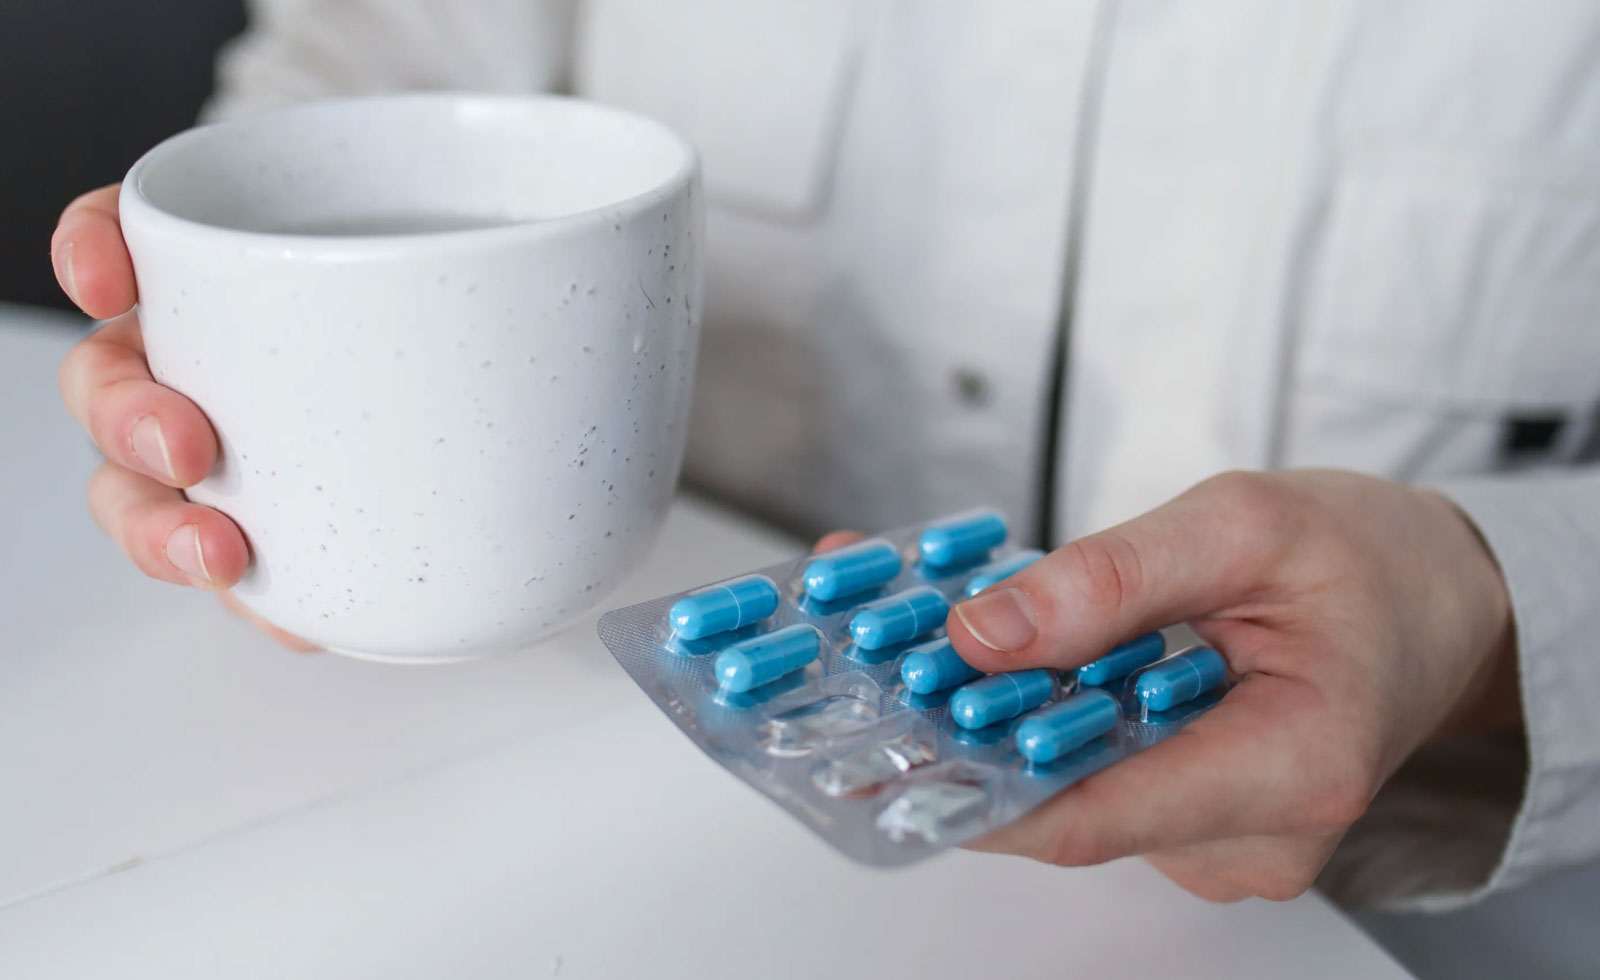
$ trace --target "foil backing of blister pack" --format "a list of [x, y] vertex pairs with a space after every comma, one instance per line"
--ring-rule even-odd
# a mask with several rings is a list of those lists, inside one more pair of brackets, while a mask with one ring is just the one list
[[[761, 622], [690, 642], [673, 635], [667, 614], [675, 602], [704, 586], [605, 613], [598, 624], [599, 636], [628, 674], [686, 735], [707, 753], [847, 856], [871, 866], [910, 864], [1005, 825], [1077, 781], [1169, 737], [1215, 704], [1222, 694], [1215, 690], [1164, 713], [1143, 715], [1132, 691], [1140, 670], [1105, 686], [1121, 703], [1121, 718], [1114, 730], [1044, 766], [1027, 763], [1015, 745], [1014, 730], [1028, 714], [972, 732], [955, 724], [946, 705], [955, 688], [928, 695], [911, 694], [900, 680], [900, 660], [907, 649], [945, 634], [942, 627], [885, 650], [867, 652], [854, 646], [848, 626], [853, 612], [866, 603], [923, 584], [939, 590], [953, 607], [974, 575], [1019, 551], [1009, 540], [963, 568], [934, 570], [917, 560], [923, 524], [879, 535], [900, 551], [904, 566], [895, 578], [879, 588], [824, 604], [806, 596], [802, 575], [812, 554], [740, 575], [764, 574], [778, 586], [781, 597], [775, 612]], [[726, 693], [712, 672], [717, 652], [738, 641], [795, 624], [813, 624], [825, 638], [818, 659], [782, 678], [743, 694]], [[1077, 691], [1075, 675], [1063, 671], [1056, 692], [1040, 711]], [[1166, 630], [1168, 657], [1183, 648]]]

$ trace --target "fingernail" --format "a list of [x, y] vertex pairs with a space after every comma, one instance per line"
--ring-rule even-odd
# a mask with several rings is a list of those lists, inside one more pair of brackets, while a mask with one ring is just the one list
[[211, 578], [204, 557], [197, 526], [193, 524], [185, 524], [171, 533], [165, 544], [165, 551], [168, 561], [178, 570], [197, 584], [212, 585]]
[[74, 243], [70, 240], [61, 248], [58, 273], [64, 290], [73, 303], [78, 305], [78, 295], [73, 262]]
[[1031, 601], [1025, 593], [1014, 587], [981, 594], [956, 606], [955, 610], [962, 623], [981, 642], [992, 649], [1003, 652], [1016, 652], [1030, 645], [1038, 635], [1037, 618]]
[[148, 414], [136, 422], [131, 431], [131, 443], [134, 454], [147, 468], [169, 480], [175, 480], [175, 474], [168, 447], [162, 428], [157, 418]]

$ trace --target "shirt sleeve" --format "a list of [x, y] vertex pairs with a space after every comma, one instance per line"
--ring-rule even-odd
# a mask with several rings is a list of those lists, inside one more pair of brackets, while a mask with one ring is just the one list
[[1600, 855], [1600, 666], [1600, 467], [1547, 473], [1455, 479], [1429, 485], [1454, 501], [1478, 528], [1497, 559], [1508, 584], [1515, 619], [1520, 693], [1524, 718], [1524, 739], [1459, 739], [1426, 748], [1391, 780], [1341, 845], [1321, 883], [1336, 900], [1349, 904], [1429, 911], [1449, 910]]
[[249, 0], [249, 28], [225, 47], [218, 59], [216, 91], [202, 110], [202, 119], [213, 120], [280, 105], [326, 98], [408, 90], [465, 90], [499, 92], [534, 92], [560, 89], [568, 73], [576, 0]]

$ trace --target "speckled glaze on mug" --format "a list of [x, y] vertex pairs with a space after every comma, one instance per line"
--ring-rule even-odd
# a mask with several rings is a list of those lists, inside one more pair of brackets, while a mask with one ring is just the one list
[[680, 472], [698, 331], [700, 207], [697, 160], [683, 140], [655, 122], [594, 104], [556, 97], [411, 95], [307, 105], [191, 130], [156, 146], [131, 169], [120, 196], [123, 230], [135, 265], [144, 338], [155, 378], [193, 399], [210, 417], [222, 443], [219, 466], [188, 495], [233, 517], [252, 544], [253, 563], [235, 593], [266, 619], [330, 649], [371, 659], [437, 663], [521, 648], [592, 610], [636, 563], [657, 533]]

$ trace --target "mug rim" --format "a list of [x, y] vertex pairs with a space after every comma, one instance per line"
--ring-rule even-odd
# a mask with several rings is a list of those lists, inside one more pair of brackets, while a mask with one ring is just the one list
[[[412, 251], [431, 244], [466, 246], [557, 234], [609, 214], [635, 214], [671, 199], [698, 176], [701, 161], [694, 146], [674, 130], [650, 117], [595, 101], [571, 96], [542, 93], [409, 92], [317, 100], [253, 112], [247, 115], [194, 126], [162, 140], [139, 157], [124, 177], [118, 200], [122, 219], [183, 235], [216, 237], [249, 249], [264, 248], [277, 253], [336, 255], [358, 250], [365, 255], [392, 250]], [[259, 121], [313, 111], [323, 111], [405, 103], [495, 108], [555, 104], [622, 119], [630, 124], [652, 130], [680, 151], [681, 163], [671, 174], [634, 195], [591, 208], [547, 217], [522, 219], [485, 227], [378, 234], [326, 235], [244, 229], [182, 216], [154, 202], [141, 187], [144, 175], [189, 143], [223, 129], [243, 129]]]

